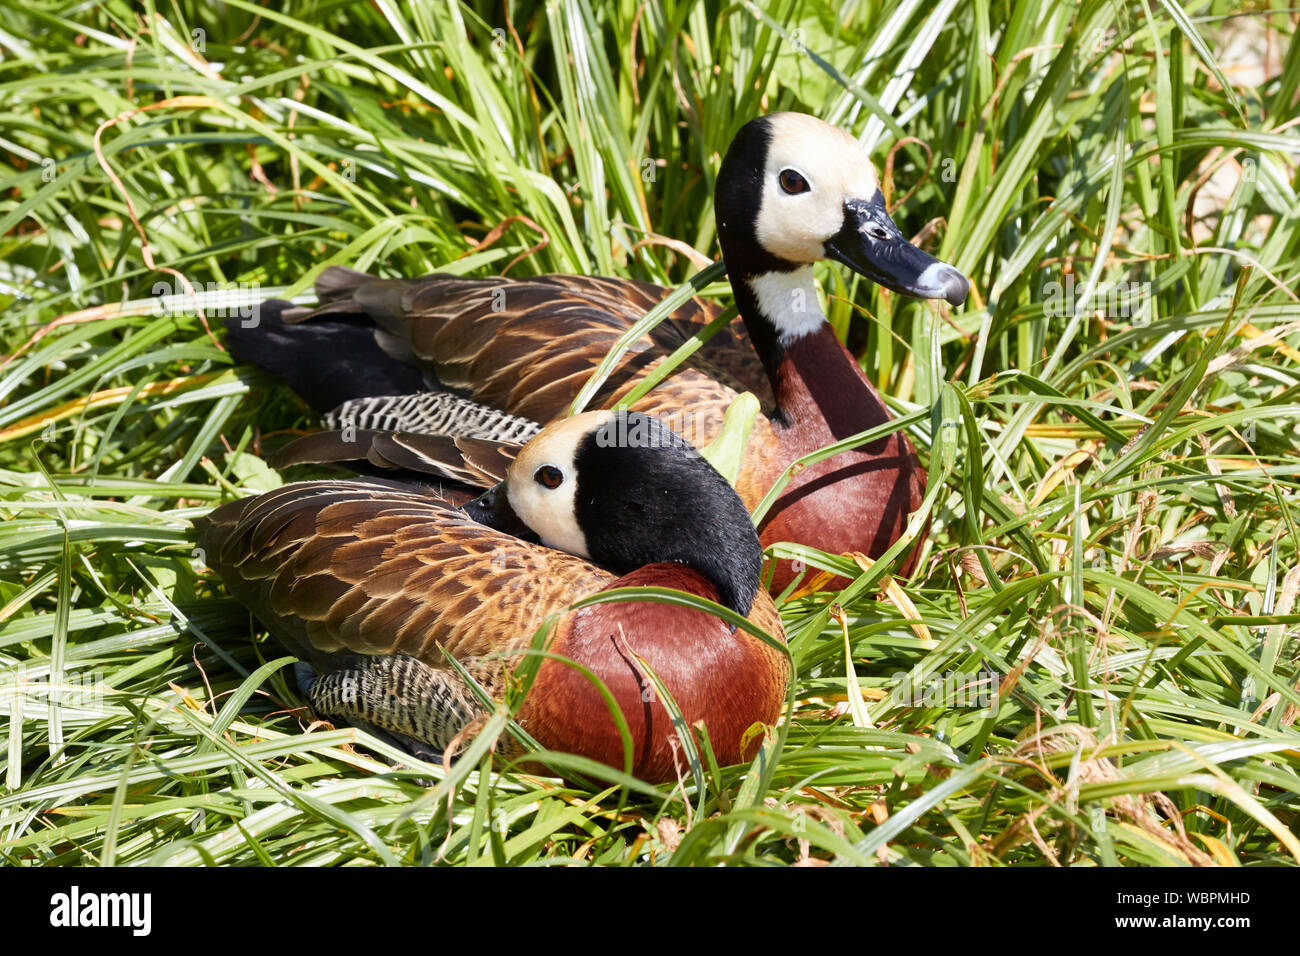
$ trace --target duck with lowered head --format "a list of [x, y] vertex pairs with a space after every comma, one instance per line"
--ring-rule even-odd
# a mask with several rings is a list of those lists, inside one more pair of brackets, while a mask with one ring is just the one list
[[[459, 509], [434, 493], [393, 482], [355, 480], [298, 483], [222, 506], [208, 517], [201, 535], [210, 566], [269, 631], [316, 672], [304, 685], [318, 715], [359, 724], [422, 756], [443, 750], [484, 716], [485, 709], [446, 657], [451, 656], [498, 701], [514, 668], [549, 615], [559, 615], [538, 673], [516, 716], [521, 727], [548, 750], [576, 753], [622, 769], [626, 748], [601, 688], [607, 689], [631, 731], [631, 770], [650, 782], [673, 778], [685, 768], [668, 710], [655, 688], [659, 679], [691, 728], [700, 721], [721, 764], [746, 761], [759, 745], [750, 728], [780, 720], [790, 673], [780, 619], [767, 592], [759, 588], [761, 545], [743, 504], [728, 482], [682, 438], [642, 412], [589, 412], [548, 426], [519, 450], [501, 484]], [[697, 608], [646, 600], [612, 601], [569, 610], [581, 598], [620, 587], [666, 587], [721, 603], [772, 637], [768, 642]]]

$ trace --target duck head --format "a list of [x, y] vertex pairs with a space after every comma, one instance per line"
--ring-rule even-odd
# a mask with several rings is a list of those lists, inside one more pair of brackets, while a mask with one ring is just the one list
[[523, 525], [546, 546], [588, 558], [621, 575], [657, 562], [679, 562], [694, 569], [715, 585], [720, 603], [743, 615], [749, 614], [759, 583], [762, 549], [748, 512], [730, 484], [683, 438], [653, 417], [637, 412], [595, 411], [576, 416], [545, 427], [520, 450], [502, 483], [462, 507], [474, 521], [514, 534]]
[[715, 188], [715, 210], [724, 258], [734, 285], [744, 282], [784, 340], [801, 335], [822, 319], [815, 300], [802, 310], [782, 301], [796, 290], [812, 291], [811, 264], [831, 258], [892, 291], [923, 298], [943, 298], [954, 306], [964, 302], [970, 283], [960, 272], [909, 243], [889, 216], [867, 151], [849, 134], [814, 117], [797, 113], [778, 113], [753, 120], [740, 129], [722, 163]]

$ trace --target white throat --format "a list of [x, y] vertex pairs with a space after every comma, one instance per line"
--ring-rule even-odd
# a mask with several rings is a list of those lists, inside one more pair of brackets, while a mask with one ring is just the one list
[[759, 310], [777, 331], [781, 346], [785, 346], [817, 330], [826, 319], [819, 302], [813, 276], [813, 266], [809, 264], [789, 272], [770, 272], [750, 277], [745, 280], [756, 297]]

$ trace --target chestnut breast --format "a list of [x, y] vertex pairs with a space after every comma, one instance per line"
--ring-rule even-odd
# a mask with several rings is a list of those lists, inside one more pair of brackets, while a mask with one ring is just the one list
[[[909, 512], [920, 506], [924, 491], [924, 476], [911, 445], [901, 431], [834, 456], [800, 470], [787, 485], [760, 526], [760, 539], [764, 546], [777, 541], [806, 541], [831, 554], [859, 551], [873, 558], [883, 553], [903, 533]], [[828, 326], [789, 345], [778, 370], [778, 388], [786, 421], [773, 423], [779, 451], [755, 462], [766, 467], [756, 483], [768, 488], [791, 462], [830, 444], [890, 421], [892, 416], [857, 364]], [[794, 576], [789, 562], [781, 561], [772, 586], [778, 593]], [[915, 548], [903, 571], [910, 570]]]
[[[689, 771], [684, 752], [674, 746], [676, 734], [670, 715], [646, 669], [654, 672], [678, 706], [689, 727], [702, 721], [721, 766], [750, 760], [762, 740], [759, 734], [742, 745], [742, 739], [753, 723], [775, 724], [783, 711], [789, 677], [789, 659], [777, 649], [738, 628], [734, 631], [717, 617], [698, 610], [650, 601], [622, 601], [583, 607], [563, 619], [550, 650], [588, 668], [601, 679], [615, 699], [632, 735], [632, 774], [652, 782], [672, 779]], [[602, 693], [577, 668], [550, 658], [542, 663], [535, 683], [519, 713], [519, 723], [545, 747], [577, 753], [621, 769], [624, 761], [624, 743]], [[673, 588], [717, 601], [717, 589], [699, 573], [679, 563], [656, 563], [635, 570], [605, 588], [651, 586]], [[779, 618], [768, 594], [759, 591], [748, 619], [776, 638], [784, 640]]]

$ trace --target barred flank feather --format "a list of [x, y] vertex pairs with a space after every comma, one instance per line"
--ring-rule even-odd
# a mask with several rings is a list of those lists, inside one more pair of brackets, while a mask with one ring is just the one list
[[[434, 668], [413, 657], [401, 655], [351, 657], [345, 669], [322, 675], [311, 690], [312, 705], [319, 715], [363, 722], [429, 744], [442, 751], [474, 717], [484, 713], [484, 709], [458, 677], [447, 670]], [[475, 662], [476, 679], [491, 693], [499, 685], [500, 662]]]
[[518, 416], [445, 392], [420, 392], [412, 394], [356, 398], [343, 403], [325, 415], [323, 421], [326, 428], [340, 429], [350, 425], [360, 430], [399, 431], [422, 435], [480, 438], [506, 442], [524, 443], [539, 431], [540, 425], [529, 418]]

